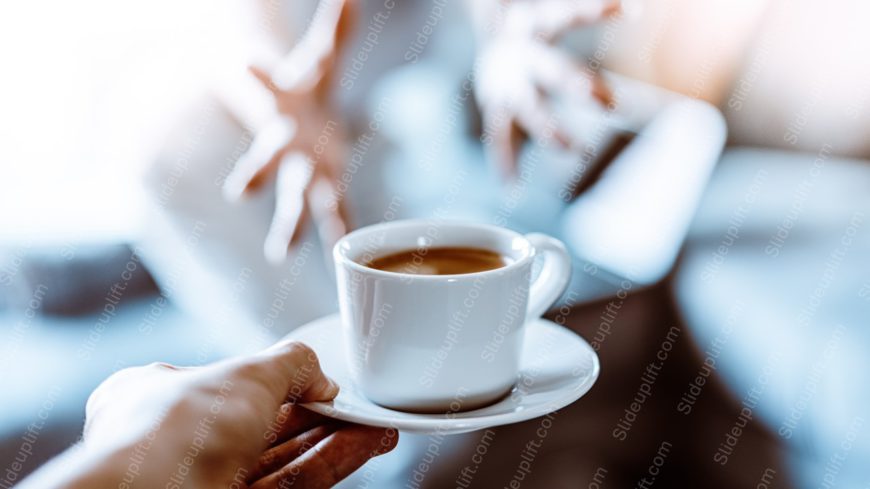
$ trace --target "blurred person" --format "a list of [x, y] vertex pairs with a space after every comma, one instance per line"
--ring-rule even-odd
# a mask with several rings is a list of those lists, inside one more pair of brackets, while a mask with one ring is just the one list
[[[619, 1], [471, 2], [463, 12], [439, 7], [438, 23], [460, 34], [429, 48], [429, 57], [416, 54], [429, 47], [418, 41], [401, 53], [391, 42], [420, 25], [421, 10], [400, 4], [330, 0], [318, 3], [310, 25], [295, 47], [267, 68], [252, 65], [249, 78], [225, 81], [198, 114], [183, 122], [148, 174], [147, 183], [155, 205], [142, 248], [159, 284], [187, 309], [220, 325], [238, 314], [239, 324], [268, 323], [264, 340], [336, 310], [329, 249], [350, 227], [403, 217], [433, 216], [485, 220], [523, 230], [539, 230], [564, 235], [582, 261], [605, 260], [606, 268], [644, 284], [656, 283], [672, 265], [722, 140], [720, 115], [706, 104], [621, 77], [585, 68], [560, 43], [574, 29], [616, 16]], [[572, 203], [575, 194], [599, 179], [588, 160], [574, 161], [580, 152], [605, 153], [616, 133], [652, 130], [613, 164], [594, 191]], [[584, 228], [604, 220], [628, 220], [619, 235], [599, 236], [590, 244]], [[666, 195], [668, 202], [657, 215], [634, 216], [647, 199]], [[475, 121], [467, 113], [474, 101], [480, 109], [482, 146], [473, 136]], [[477, 50], [462, 52], [464, 59], [437, 57], [471, 41]], [[678, 189], [664, 179], [675, 170], [683, 177]], [[438, 124], [434, 139], [425, 138], [426, 124]], [[355, 34], [351, 33], [355, 17], [368, 21]], [[218, 311], [213, 303], [245, 303]], [[592, 138], [582, 132], [589, 127], [606, 135]], [[480, 160], [489, 160], [496, 173], [479, 166]], [[522, 150], [527, 139], [540, 153]], [[594, 122], [571, 119], [587, 112]], [[479, 182], [472, 193], [463, 187], [470, 181]], [[258, 105], [257, 92], [273, 102]], [[524, 160], [544, 156], [545, 164]], [[254, 276], [257, 280], [239, 280], [240, 274]], [[555, 108], [566, 105], [569, 118]], [[621, 241], [616, 255], [605, 256]], [[678, 167], [676, 159], [693, 161]]]
[[121, 370], [104, 381], [89, 398], [82, 441], [51, 461], [19, 484], [21, 488], [165, 487], [184, 488], [220, 487], [273, 488], [283, 487], [330, 488], [371, 458], [392, 450], [399, 438], [395, 430], [354, 425], [330, 420], [296, 405], [300, 402], [332, 400], [338, 393], [338, 386], [323, 373], [314, 352], [302, 343], [284, 342], [255, 355], [233, 358], [202, 367], [179, 367], [161, 363]]

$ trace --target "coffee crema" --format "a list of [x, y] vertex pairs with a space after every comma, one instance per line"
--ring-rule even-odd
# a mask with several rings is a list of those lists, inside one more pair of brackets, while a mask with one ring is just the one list
[[510, 264], [512, 260], [498, 253], [485, 249], [469, 247], [434, 247], [421, 250], [413, 249], [396, 252], [376, 258], [362, 264], [368, 267], [384, 271], [420, 275], [449, 275], [475, 273], [500, 268]]

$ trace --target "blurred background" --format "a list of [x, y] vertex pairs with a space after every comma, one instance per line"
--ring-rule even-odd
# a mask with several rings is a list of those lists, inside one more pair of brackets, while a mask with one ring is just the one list
[[[463, 218], [556, 235], [569, 243], [577, 262], [574, 283], [552, 315], [593, 343], [602, 359], [602, 376], [588, 396], [562, 411], [522, 487], [813, 487], [870, 488], [870, 386], [865, 378], [870, 368], [870, 232], [866, 223], [870, 209], [870, 63], [870, 4], [857, 0], [678, 0], [617, 2], [618, 12], [592, 23], [595, 0], [492, 1], [491, 9], [458, 0], [423, 3], [356, 0], [355, 27], [343, 48], [329, 99], [341, 134], [312, 129], [329, 144], [346, 141], [347, 204], [353, 227], [405, 217]], [[276, 66], [317, 19], [317, 1], [119, 2], [79, 1], [0, 4], [0, 144], [0, 478], [10, 485], [78, 439], [89, 392], [115, 370], [155, 360], [193, 366], [264, 347], [298, 326], [337, 309], [326, 241], [309, 220], [281, 265], [270, 263], [262, 250], [277, 200], [271, 184], [237, 204], [227, 202], [221, 190], [239, 158], [249, 152], [275, 102], [248, 74], [247, 65]], [[557, 119], [578, 145], [563, 149], [522, 126], [516, 177], [506, 179], [486, 154], [486, 80], [520, 81], [535, 76], [538, 42], [609, 86], [617, 102], [605, 105], [573, 100], [569, 89], [537, 108]], [[521, 450], [538, 425], [535, 421], [499, 428], [470, 487], [499, 487], [510, 482]], [[559, 5], [580, 15], [553, 39], [499, 37], [499, 26], [535, 17], [535, 5]], [[424, 484], [453, 488], [482, 434], [458, 436]], [[379, 469], [385, 487], [403, 487], [417, 459], [410, 448], [388, 455]], [[681, 102], [703, 107], [699, 124], [672, 114]], [[642, 380], [646, 368], [665, 349], [667, 361], [653, 382]], [[510, 42], [510, 62], [493, 62], [490, 47]], [[295, 117], [300, 127], [320, 119]]]

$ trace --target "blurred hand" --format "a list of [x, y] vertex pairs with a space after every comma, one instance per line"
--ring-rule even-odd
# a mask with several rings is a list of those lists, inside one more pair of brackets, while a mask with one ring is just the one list
[[501, 13], [491, 11], [477, 21], [483, 31], [483, 45], [476, 64], [475, 91], [484, 122], [484, 142], [490, 159], [506, 176], [514, 174], [520, 149], [527, 135], [542, 140], [552, 140], [565, 148], [579, 145], [553, 118], [549, 98], [558, 93], [574, 100], [594, 100], [607, 106], [611, 95], [599, 76], [586, 71], [555, 43], [567, 30], [598, 21], [617, 12], [620, 7], [620, 0], [541, 0], [535, 1], [513, 0], [500, 3]]
[[109, 378], [95, 390], [88, 402], [83, 444], [86, 452], [108, 454], [122, 472], [138, 454], [141, 458], [135, 481], [139, 487], [163, 487], [168, 480], [180, 487], [320, 488], [332, 486], [355, 470], [371, 457], [390, 451], [399, 439], [395, 431], [336, 422], [289, 403], [332, 400], [339, 388], [323, 374], [313, 351], [301, 343], [285, 343], [253, 356], [225, 361], [204, 367], [186, 368], [160, 364], [122, 370]]
[[274, 181], [276, 193], [276, 208], [264, 246], [265, 255], [271, 262], [280, 263], [286, 256], [288, 247], [301, 233], [307, 216], [311, 217], [325, 246], [329, 247], [347, 231], [348, 221], [343, 198], [336, 185], [342, 171], [345, 151], [344, 122], [337, 116], [329, 97], [335, 74], [338, 56], [347, 40], [352, 23], [351, 0], [322, 0], [310, 27], [298, 45], [272, 71], [252, 66], [251, 71], [273, 95], [277, 111], [272, 120], [257, 134], [248, 151], [239, 160], [224, 184], [224, 196], [233, 201]]

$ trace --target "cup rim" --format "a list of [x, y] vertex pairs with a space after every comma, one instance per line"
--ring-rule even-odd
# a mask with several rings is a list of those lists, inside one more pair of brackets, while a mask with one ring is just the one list
[[[408, 279], [428, 281], [451, 281], [468, 278], [472, 279], [490, 275], [497, 275], [522, 266], [535, 258], [536, 251], [531, 242], [522, 234], [516, 231], [495, 225], [463, 220], [439, 219], [419, 219], [405, 219], [375, 224], [363, 227], [353, 231], [340, 238], [333, 247], [333, 258], [337, 265], [342, 263], [359, 272], [394, 279]], [[341, 247], [350, 240], [364, 234], [408, 226], [432, 224], [439, 221], [439, 226], [461, 227], [509, 235], [512, 239], [519, 239], [523, 241], [528, 252], [523, 257], [504, 266], [494, 269], [470, 273], [437, 275], [417, 274], [381, 270], [363, 265], [346, 255]]]

